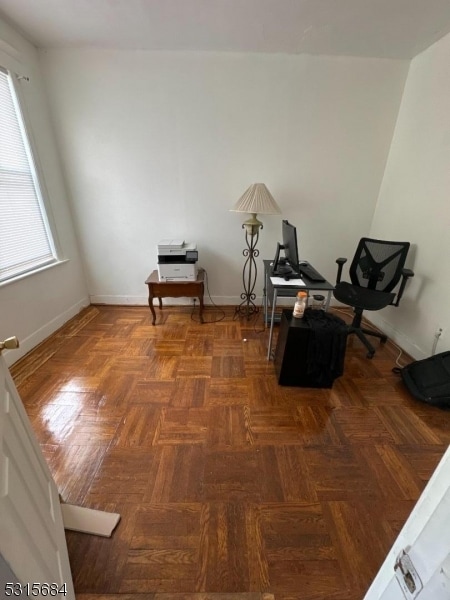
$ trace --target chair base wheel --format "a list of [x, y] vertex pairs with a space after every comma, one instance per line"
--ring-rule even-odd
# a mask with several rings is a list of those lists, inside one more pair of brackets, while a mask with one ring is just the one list
[[367, 358], [372, 359], [375, 353], [374, 351], [369, 351], [366, 356]]

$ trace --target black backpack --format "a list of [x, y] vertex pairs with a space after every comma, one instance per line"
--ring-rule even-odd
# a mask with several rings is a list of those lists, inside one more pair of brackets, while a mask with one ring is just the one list
[[415, 398], [428, 404], [442, 408], [450, 408], [450, 351], [437, 354], [428, 358], [416, 361], [400, 369], [400, 374], [404, 383], [407, 388]]

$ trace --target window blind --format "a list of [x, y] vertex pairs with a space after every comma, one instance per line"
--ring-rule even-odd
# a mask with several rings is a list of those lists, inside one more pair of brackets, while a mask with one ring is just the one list
[[0, 282], [5, 281], [56, 261], [55, 251], [47, 221], [29, 144], [10, 74], [0, 67]]

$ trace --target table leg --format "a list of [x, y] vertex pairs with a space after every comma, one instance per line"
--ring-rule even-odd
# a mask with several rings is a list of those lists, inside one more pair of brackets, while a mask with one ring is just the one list
[[269, 339], [268, 348], [267, 360], [270, 360], [271, 356], [272, 341], [273, 333], [274, 321], [275, 311], [275, 307], [277, 299], [277, 288], [274, 287], [273, 297], [272, 302], [272, 309], [270, 327]]
[[160, 297], [158, 297], [159, 305], [159, 310], [162, 310], [162, 298]]
[[149, 285], [149, 296], [148, 300], [150, 311], [151, 309], [152, 317], [152, 324], [154, 327], [156, 320], [156, 315], [153, 304], [153, 297], [152, 292]]

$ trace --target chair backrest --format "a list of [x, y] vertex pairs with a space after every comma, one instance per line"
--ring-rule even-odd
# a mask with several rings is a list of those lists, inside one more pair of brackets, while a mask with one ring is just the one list
[[398, 283], [401, 277], [402, 268], [404, 267], [410, 244], [409, 242], [396, 242], [372, 239], [370, 238], [362, 238], [359, 243], [350, 267], [349, 271], [352, 284], [371, 289], [387, 292], [391, 292]]

